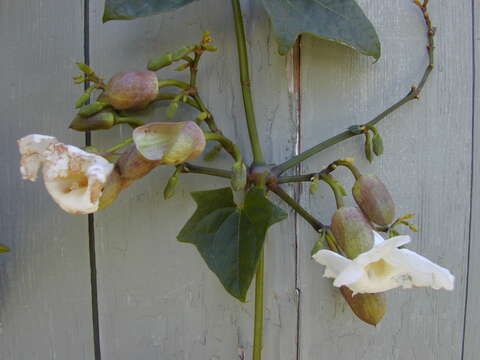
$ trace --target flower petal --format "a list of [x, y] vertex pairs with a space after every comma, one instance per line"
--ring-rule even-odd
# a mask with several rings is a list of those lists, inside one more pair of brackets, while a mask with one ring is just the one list
[[352, 264], [352, 261], [332, 251], [328, 250], [320, 250], [312, 256], [319, 263], [327, 267], [325, 271], [324, 277], [335, 278], [349, 266]]
[[434, 289], [439, 289], [443, 288], [447, 290], [453, 290], [454, 286], [454, 277], [449, 270], [438, 265], [432, 262], [426, 258], [408, 249], [397, 249], [385, 256], [385, 260], [397, 267], [397, 274], [394, 278], [398, 285], [404, 288], [419, 287], [430, 287]]
[[54, 137], [36, 134], [31, 134], [18, 140], [19, 151], [21, 155], [20, 165], [20, 171], [23, 179], [27, 179], [31, 181], [35, 181], [39, 170], [44, 160], [44, 156], [45, 152], [49, 146], [58, 142], [58, 140]]
[[[375, 238], [375, 246], [370, 250], [366, 252], [361, 254], [353, 260], [359, 265], [364, 266], [377, 261], [383, 258], [387, 254], [391, 252], [392, 250], [397, 248], [410, 242], [411, 238], [405, 235], [395, 237], [385, 240], [381, 237], [378, 233], [374, 232]], [[380, 239], [377, 238], [380, 237], [383, 241], [380, 242]]]

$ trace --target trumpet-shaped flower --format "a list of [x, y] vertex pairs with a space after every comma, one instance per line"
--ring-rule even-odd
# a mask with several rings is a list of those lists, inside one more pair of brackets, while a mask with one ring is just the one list
[[360, 254], [355, 259], [351, 260], [329, 250], [320, 250], [313, 255], [314, 259], [321, 264], [327, 266], [323, 277], [334, 278], [334, 287], [346, 286], [352, 290], [354, 294], [361, 293], [375, 293], [382, 292], [399, 287], [407, 288], [418, 287], [430, 287], [434, 289], [440, 289], [453, 290], [454, 284], [454, 276], [446, 269], [434, 263], [422, 256], [410, 250], [399, 247], [410, 242], [410, 236], [397, 236], [386, 240], [378, 233], [374, 231], [374, 246], [370, 250]]
[[206, 140], [202, 130], [194, 121], [186, 121], [184, 122], [157, 122], [138, 127], [133, 131], [133, 137], [136, 147], [143, 157], [152, 161], [159, 161], [163, 164], [172, 165], [176, 165], [193, 159], [199, 156], [203, 151], [206, 144]]
[[95, 212], [98, 208], [103, 189], [108, 177], [113, 169], [113, 165], [101, 156], [86, 152], [74, 146], [63, 144], [53, 137], [34, 134], [21, 138], [18, 142], [21, 158], [21, 165], [20, 170], [23, 178], [28, 180], [35, 181], [39, 170], [42, 166], [44, 182], [47, 190], [57, 204], [68, 213], [79, 214], [86, 214]]

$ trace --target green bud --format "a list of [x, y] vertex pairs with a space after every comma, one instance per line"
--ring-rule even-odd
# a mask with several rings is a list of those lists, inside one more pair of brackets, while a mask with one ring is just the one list
[[73, 77], [74, 83], [77, 84], [81, 84], [86, 81], [86, 78], [83, 76], [80, 75], [78, 76]]
[[353, 297], [353, 293], [347, 286], [342, 286], [340, 290], [343, 296], [356, 316], [368, 324], [375, 326], [381, 321], [385, 314], [387, 309], [387, 303], [385, 294], [381, 293], [369, 294], [357, 294]]
[[147, 66], [148, 70], [153, 71], [157, 71], [164, 67], [171, 65], [173, 62], [173, 54], [171, 53], [167, 53], [163, 55], [154, 59], [150, 60]]
[[374, 175], [361, 175], [356, 181], [352, 189], [353, 196], [356, 202], [363, 212], [370, 220], [379, 225], [386, 226], [392, 223], [395, 218], [395, 204], [386, 186]]
[[177, 175], [173, 175], [168, 181], [167, 184], [164, 189], [164, 199], [167, 200], [173, 197], [175, 194], [176, 187], [178, 183], [178, 177]]
[[231, 183], [232, 190], [239, 191], [245, 188], [247, 180], [247, 170], [245, 165], [243, 162], [237, 163], [236, 161], [232, 167], [233, 177], [232, 175]]
[[372, 233], [373, 228], [368, 220], [360, 209], [351, 207], [344, 207], [337, 210], [332, 217], [331, 230], [340, 249], [349, 259], [354, 259], [360, 254], [369, 250], [373, 247], [374, 243], [373, 232]]
[[86, 104], [89, 100], [91, 95], [96, 88], [93, 86], [91, 86], [78, 98], [75, 104], [75, 108], [79, 108]]
[[364, 147], [365, 155], [368, 161], [371, 162], [372, 162], [373, 158], [372, 147], [372, 136], [370, 132], [369, 131], [365, 133], [365, 142]]
[[184, 63], [175, 68], [176, 71], [181, 71], [185, 70], [190, 67], [190, 63], [186, 62], [188, 63]]
[[219, 47], [211, 45], [207, 45], [205, 46], [204, 47], [204, 48], [206, 51], [215, 52], [219, 49], [217, 48]]
[[0, 244], [0, 253], [3, 253], [10, 252], [10, 249], [4, 245]]
[[383, 140], [379, 133], [378, 132], [374, 134], [372, 140], [373, 151], [377, 157], [383, 154], [384, 149], [383, 144]]
[[109, 106], [109, 104], [102, 102], [101, 102], [96, 101], [92, 103], [87, 105], [82, 106], [79, 111], [78, 114], [83, 117], [89, 117], [99, 112], [105, 108]]
[[174, 53], [173, 54], [172, 59], [173, 57], [173, 61], [177, 61], [182, 59], [185, 56], [192, 52], [197, 47], [193, 46], [185, 46], [181, 48]]
[[158, 94], [158, 79], [155, 73], [151, 71], [140, 71], [136, 72], [125, 72], [116, 74], [111, 78], [106, 87], [106, 91], [104, 93], [106, 101], [118, 110], [139, 109], [143, 108], [154, 100]]
[[315, 178], [312, 178], [309, 189], [310, 194], [314, 194], [318, 191], [319, 185], [320, 182], [318, 177], [313, 177]]
[[172, 101], [169, 105], [166, 112], [166, 115], [169, 120], [171, 120], [174, 118], [177, 111], [179, 107], [179, 103], [176, 101]]
[[76, 64], [79, 69], [87, 75], [93, 75], [94, 73], [94, 71], [86, 64], [81, 62], [77, 62]]
[[75, 117], [69, 126], [69, 128], [79, 131], [83, 131], [104, 130], [112, 128], [115, 124], [115, 117], [113, 113], [108, 111], [101, 111], [89, 117], [85, 117], [78, 115]]

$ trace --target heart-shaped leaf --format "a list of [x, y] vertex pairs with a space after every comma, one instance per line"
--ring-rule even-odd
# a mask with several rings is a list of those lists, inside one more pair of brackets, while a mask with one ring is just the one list
[[105, 0], [105, 7], [103, 17], [103, 22], [106, 22], [110, 20], [126, 20], [149, 16], [162, 12], [171, 11], [189, 4], [196, 0]]
[[321, 38], [337, 42], [349, 46], [363, 54], [379, 59], [380, 55], [380, 42], [377, 34], [372, 24], [357, 3], [353, 0], [263, 0], [264, 5], [271, 19], [279, 46], [279, 53], [285, 55], [291, 47], [300, 33], [310, 33]]
[[197, 248], [210, 269], [214, 272], [228, 292], [233, 296], [241, 301], [246, 301], [247, 292], [255, 273], [268, 228], [272, 225], [286, 218], [287, 214], [281, 209], [269, 201], [265, 196], [264, 190], [256, 188], [249, 191], [246, 195], [244, 205], [239, 208], [234, 202], [232, 189], [227, 188], [208, 191], [197, 192], [191, 193], [198, 207], [193, 215], [178, 235], [178, 241], [194, 244]]

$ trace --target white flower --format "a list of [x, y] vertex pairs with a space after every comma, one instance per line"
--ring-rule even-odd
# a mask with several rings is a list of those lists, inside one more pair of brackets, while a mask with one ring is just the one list
[[351, 260], [329, 250], [320, 250], [312, 256], [316, 261], [326, 266], [324, 277], [334, 278], [334, 287], [346, 286], [355, 293], [374, 293], [383, 292], [400, 286], [404, 288], [421, 287], [430, 287], [434, 289], [440, 289], [453, 290], [454, 284], [454, 276], [446, 269], [434, 263], [422, 256], [408, 249], [399, 249], [399, 247], [410, 242], [410, 236], [398, 236], [384, 240], [380, 234], [374, 232], [374, 247], [370, 250], [359, 255], [355, 259]]
[[61, 143], [54, 137], [34, 134], [21, 138], [18, 142], [21, 158], [21, 164], [20, 169], [23, 179], [35, 181], [39, 170], [43, 165], [43, 178], [47, 190], [57, 204], [68, 213], [79, 214], [86, 214], [95, 212], [98, 208], [103, 189], [108, 177], [113, 169], [113, 165], [100, 156], [86, 152], [74, 146]]

